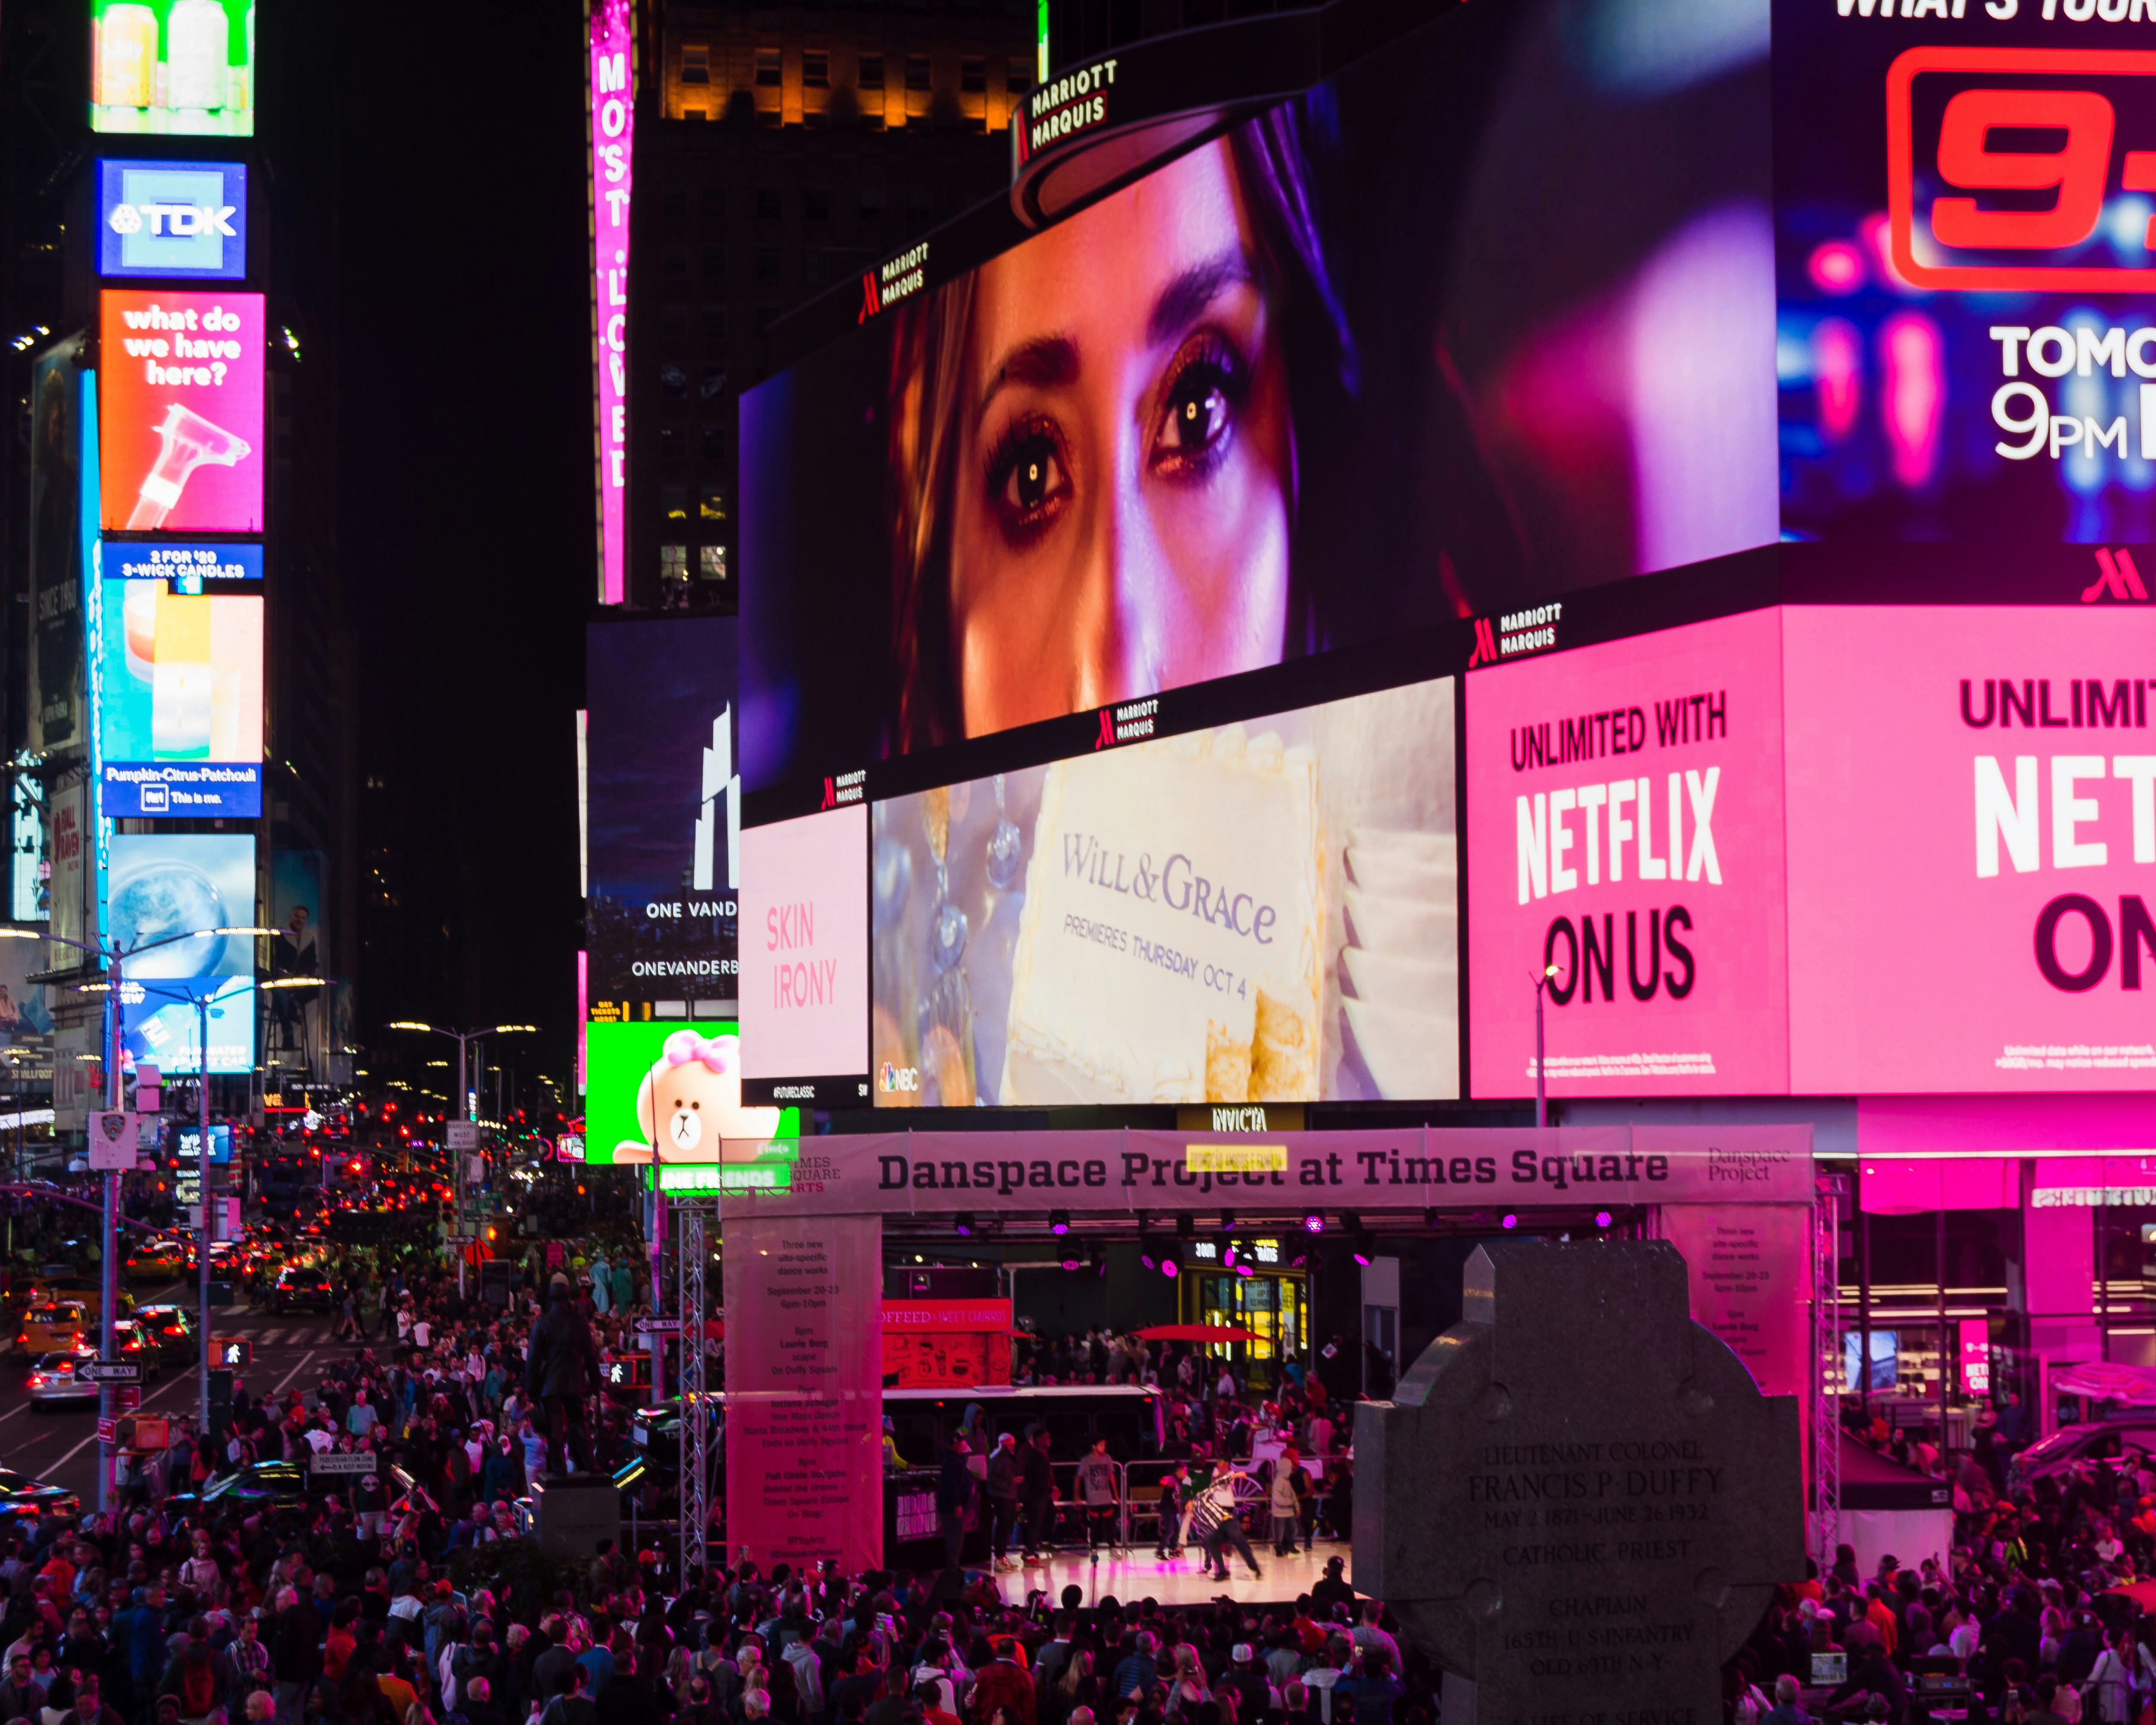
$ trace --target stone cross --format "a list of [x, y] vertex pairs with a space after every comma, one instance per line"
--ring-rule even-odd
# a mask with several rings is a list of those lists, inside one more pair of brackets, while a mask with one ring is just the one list
[[1399, 1383], [1392, 1402], [1358, 1404], [1353, 1585], [1389, 1604], [1409, 1637], [1448, 1671], [1474, 1681], [1475, 1725], [1717, 1725], [1722, 1665], [1756, 1627], [1778, 1581], [1801, 1579], [1805, 1558], [1797, 1400], [1763, 1397], [1731, 1349], [1689, 1316], [1686, 1264], [1666, 1241], [1507, 1241], [1481, 1245], [1465, 1266], [1463, 1322], [1437, 1338]]

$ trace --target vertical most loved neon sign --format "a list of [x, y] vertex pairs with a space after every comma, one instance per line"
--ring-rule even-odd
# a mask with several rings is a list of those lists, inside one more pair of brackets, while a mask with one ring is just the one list
[[605, 604], [620, 603], [625, 596], [626, 341], [634, 105], [631, 0], [588, 0], [593, 328], [595, 379], [595, 434], [599, 542], [599, 600]]

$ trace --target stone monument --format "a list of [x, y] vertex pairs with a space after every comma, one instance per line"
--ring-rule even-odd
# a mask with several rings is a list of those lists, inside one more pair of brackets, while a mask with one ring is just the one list
[[1666, 1241], [1512, 1242], [1481, 1245], [1465, 1267], [1463, 1322], [1437, 1338], [1398, 1384], [1393, 1401], [1358, 1405], [1353, 1584], [1389, 1604], [1409, 1636], [1446, 1669], [1447, 1725], [1471, 1693], [1473, 1725], [1708, 1725], [1721, 1720], [1721, 1667], [1757, 1625], [1777, 1581], [1801, 1579], [1805, 1559], [1798, 1403], [1764, 1397], [1728, 1347], [1689, 1317], [1686, 1263]]

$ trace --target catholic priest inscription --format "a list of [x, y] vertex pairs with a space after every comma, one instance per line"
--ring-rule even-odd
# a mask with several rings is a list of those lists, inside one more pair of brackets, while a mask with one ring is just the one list
[[1802, 1578], [1804, 1550], [1798, 1409], [1794, 1398], [1765, 1398], [1727, 1345], [1690, 1318], [1686, 1264], [1666, 1241], [1512, 1241], [1479, 1247], [1464, 1271], [1463, 1322], [1437, 1339], [1399, 1383], [1393, 1401], [1358, 1406], [1354, 1585], [1390, 1604], [1405, 1630], [1449, 1671], [1474, 1682], [1475, 1725], [1717, 1725], [1722, 1666], [1757, 1625], [1777, 1581]]

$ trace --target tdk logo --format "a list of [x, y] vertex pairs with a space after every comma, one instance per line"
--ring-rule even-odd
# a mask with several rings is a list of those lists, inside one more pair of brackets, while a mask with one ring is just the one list
[[237, 239], [231, 220], [237, 207], [227, 205], [221, 208], [173, 203], [121, 204], [114, 206], [107, 223], [116, 234], [128, 237], [143, 233], [146, 224], [151, 237], [192, 238], [204, 234]]
[[100, 163], [100, 272], [105, 276], [239, 280], [246, 275], [245, 167], [238, 163], [180, 163], [105, 161]]

